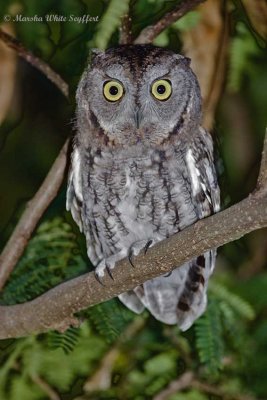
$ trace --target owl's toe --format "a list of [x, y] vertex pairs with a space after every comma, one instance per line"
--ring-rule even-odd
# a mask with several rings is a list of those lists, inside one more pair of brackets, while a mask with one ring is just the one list
[[112, 269], [114, 269], [116, 262], [123, 258], [124, 258], [124, 254], [116, 254], [101, 260], [103, 261], [100, 261], [95, 270], [95, 274], [97, 281], [101, 283], [102, 285], [102, 279], [106, 272], [107, 272], [109, 276], [113, 281], [114, 279], [114, 278], [112, 274]]
[[153, 246], [154, 242], [154, 241], [155, 240], [151, 239], [149, 240], [148, 240], [144, 248], [144, 254], [146, 255], [147, 252], [149, 248]]
[[112, 274], [111, 269], [107, 263], [106, 268], [107, 272], [111, 279], [114, 280], [114, 278]]
[[131, 266], [134, 268], [135, 268], [135, 266], [132, 259], [134, 255], [134, 253], [132, 249], [129, 250], [128, 259], [129, 261]]
[[128, 259], [132, 267], [136, 267], [135, 266], [133, 262], [133, 256], [138, 256], [138, 255], [143, 249], [145, 255], [150, 247], [151, 247], [156, 243], [154, 239], [148, 239], [150, 240], [144, 239], [146, 240], [141, 240], [136, 242], [132, 244], [128, 253]]
[[100, 276], [95, 269], [94, 274], [95, 278], [102, 286], [106, 286], [104, 284], [101, 280]]
[[114, 265], [109, 264], [106, 260], [102, 260], [97, 266], [95, 270], [95, 276], [98, 282], [104, 285], [102, 281], [102, 279], [105, 274], [105, 272], [107, 272], [109, 276], [113, 281], [114, 279], [112, 275], [111, 270], [114, 266]]

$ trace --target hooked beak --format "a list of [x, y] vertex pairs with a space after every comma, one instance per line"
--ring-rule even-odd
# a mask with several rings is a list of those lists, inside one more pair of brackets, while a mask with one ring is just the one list
[[137, 129], [141, 128], [140, 127], [140, 124], [142, 120], [143, 117], [141, 112], [142, 111], [138, 110], [134, 113], [134, 118]]

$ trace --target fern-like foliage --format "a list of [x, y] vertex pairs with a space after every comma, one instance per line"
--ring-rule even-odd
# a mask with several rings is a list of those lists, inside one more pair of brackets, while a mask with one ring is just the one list
[[250, 304], [239, 296], [232, 292], [222, 284], [217, 282], [212, 281], [209, 286], [210, 300], [207, 310], [201, 318], [195, 322], [196, 342], [196, 346], [198, 350], [200, 361], [206, 365], [207, 371], [211, 374], [216, 374], [222, 367], [222, 360], [224, 349], [225, 340], [224, 336], [228, 335], [234, 348], [241, 348], [244, 340], [243, 331], [242, 320], [252, 320], [255, 316], [254, 311]]
[[134, 314], [120, 303], [117, 299], [113, 299], [109, 301], [104, 303], [98, 304], [91, 308], [86, 311], [86, 315], [88, 316], [91, 323], [97, 331], [104, 339], [108, 343], [112, 343], [118, 337], [128, 324], [128, 323], [134, 319]]
[[93, 41], [94, 46], [100, 49], [105, 49], [107, 46], [110, 39], [112, 35], [115, 31], [120, 25], [122, 16], [127, 13], [129, 6], [130, 0], [123, 0], [125, 1], [117, 0], [111, 0], [107, 9], [101, 20], [98, 25], [96, 34]]
[[48, 346], [52, 349], [56, 349], [61, 348], [64, 352], [65, 354], [69, 354], [74, 348], [76, 346], [79, 339], [79, 333], [80, 333], [79, 329], [70, 327], [67, 331], [63, 333], [52, 331], [47, 334], [48, 344]]
[[12, 274], [0, 298], [1, 304], [13, 304], [23, 302], [32, 299], [63, 281], [69, 279], [86, 272], [87, 266], [80, 253], [76, 238], [69, 225], [61, 218], [57, 218], [42, 223], [38, 229], [34, 237], [30, 241], [25, 253]]
[[206, 365], [208, 373], [215, 376], [222, 367], [222, 360], [224, 344], [223, 335], [223, 330], [220, 309], [218, 303], [215, 299], [211, 299], [207, 309], [203, 316], [195, 322], [196, 342], [196, 346], [198, 350], [200, 361]]
[[228, 305], [228, 309], [232, 309], [232, 313], [238, 314], [241, 317], [246, 319], [251, 320], [255, 318], [255, 314], [254, 310], [250, 304], [245, 300], [231, 291], [223, 285], [217, 282], [212, 281], [209, 286], [209, 290], [212, 295], [223, 304]]

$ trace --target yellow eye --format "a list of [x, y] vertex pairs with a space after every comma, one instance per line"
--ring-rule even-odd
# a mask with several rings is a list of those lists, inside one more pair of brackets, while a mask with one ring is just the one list
[[103, 91], [104, 97], [109, 101], [113, 102], [118, 101], [122, 97], [124, 93], [124, 89], [122, 84], [117, 81], [111, 80], [113, 81], [109, 81], [104, 84]]
[[154, 97], [159, 100], [163, 101], [168, 99], [171, 95], [172, 93], [172, 89], [171, 82], [168, 80], [160, 79], [153, 83], [152, 86], [151, 91]]

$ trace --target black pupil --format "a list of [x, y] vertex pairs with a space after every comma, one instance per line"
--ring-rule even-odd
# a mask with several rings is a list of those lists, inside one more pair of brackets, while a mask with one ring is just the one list
[[118, 88], [115, 86], [111, 86], [109, 90], [109, 93], [113, 96], [117, 95], [118, 93]]
[[157, 88], [157, 90], [158, 94], [162, 94], [161, 95], [165, 93], [166, 89], [167, 88], [163, 85], [159, 85]]

